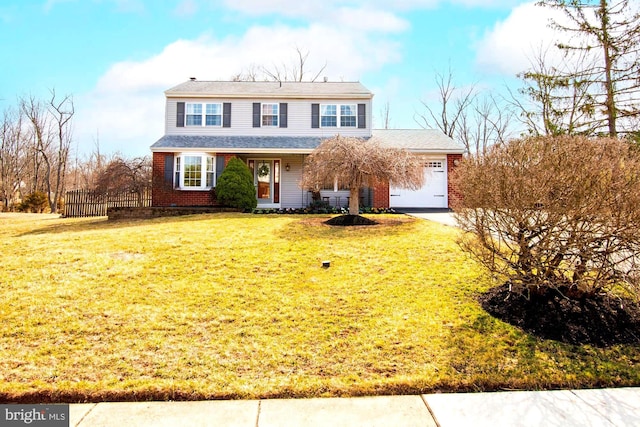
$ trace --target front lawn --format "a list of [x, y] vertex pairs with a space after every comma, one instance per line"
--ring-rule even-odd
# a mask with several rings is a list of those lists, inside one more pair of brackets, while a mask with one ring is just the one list
[[[486, 314], [475, 298], [494, 284], [455, 244], [457, 229], [400, 215], [383, 215], [371, 217], [384, 223], [373, 227], [330, 227], [321, 223], [329, 216], [219, 214], [137, 221], [108, 221], [104, 219], [60, 219], [49, 215], [0, 214], [2, 262], [0, 268], [0, 401], [63, 401], [296, 397], [418, 393], [435, 391], [569, 388], [640, 385], [639, 346], [576, 346], [535, 338]], [[322, 261], [331, 261], [330, 268], [322, 268]]]

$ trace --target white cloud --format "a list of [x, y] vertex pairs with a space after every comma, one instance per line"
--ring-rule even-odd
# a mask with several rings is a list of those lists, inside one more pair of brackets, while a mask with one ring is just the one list
[[[477, 52], [476, 63], [483, 71], [513, 76], [517, 73], [530, 68], [532, 60], [541, 49], [546, 50], [562, 35], [548, 26], [551, 18], [558, 20], [563, 18], [560, 12], [543, 7], [537, 6], [533, 3], [526, 3], [513, 9], [510, 15], [503, 21], [497, 23], [491, 30], [484, 34], [483, 38], [476, 44]], [[548, 60], [560, 61], [561, 54], [553, 49], [549, 49], [550, 54], [555, 51], [555, 55], [548, 57]]]
[[372, 10], [407, 11], [425, 9], [432, 9], [447, 2], [458, 5], [481, 8], [499, 8], [512, 7], [522, 2], [522, 0], [397, 0], [393, 1], [385, 0], [353, 0], [345, 2], [344, 0], [307, 1], [295, 0], [273, 0], [269, 1], [259, 0], [224, 0], [225, 6], [230, 9], [252, 16], [265, 15], [282, 15], [290, 17], [322, 19], [324, 17], [331, 17], [334, 10], [344, 7], [355, 10], [367, 8]]
[[352, 9], [354, 8], [340, 8], [335, 11], [333, 18], [338, 26], [343, 27], [348, 27], [353, 29], [362, 31], [383, 32], [392, 33], [405, 31], [409, 27], [409, 23], [392, 13], [384, 11], [366, 8]]
[[[164, 134], [164, 91], [192, 77], [204, 80], [228, 80], [235, 74], [253, 65], [262, 65], [268, 68], [276, 66], [291, 66], [296, 58], [295, 47], [310, 51], [306, 66], [310, 72], [319, 70], [327, 63], [323, 75], [332, 80], [358, 80], [363, 73], [400, 60], [399, 46], [385, 39], [374, 37], [370, 34], [316, 23], [307, 27], [292, 28], [287, 26], [267, 27], [258, 26], [250, 28], [243, 36], [217, 39], [205, 34], [196, 40], [179, 40], [170, 44], [157, 54], [141, 61], [123, 61], [113, 65], [101, 76], [92, 92], [78, 97], [77, 136], [84, 148], [91, 150], [97, 131], [100, 135], [101, 146], [111, 151], [117, 150], [138, 155], [148, 154], [148, 147]], [[117, 146], [112, 141], [119, 141]]]
[[461, 5], [468, 7], [475, 7], [488, 9], [493, 8], [509, 8], [517, 5], [523, 2], [521, 0], [452, 0], [451, 3]]

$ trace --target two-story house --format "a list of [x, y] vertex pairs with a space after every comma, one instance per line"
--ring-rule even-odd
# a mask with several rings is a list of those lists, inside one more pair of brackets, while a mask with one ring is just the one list
[[[236, 82], [200, 81], [192, 79], [166, 91], [165, 135], [150, 147], [153, 153], [153, 206], [202, 206], [212, 204], [210, 191], [229, 159], [234, 156], [244, 160], [253, 173], [259, 207], [294, 208], [307, 206], [311, 201], [309, 192], [299, 187], [304, 160], [324, 139], [338, 134], [366, 139], [377, 138], [386, 144], [407, 149], [425, 156], [425, 172], [428, 176], [424, 188], [417, 191], [394, 189], [392, 183], [368, 190], [364, 204], [376, 207], [447, 207], [452, 191], [448, 183], [448, 172], [462, 155], [464, 149], [437, 130], [371, 130], [373, 93], [358, 82]], [[347, 206], [348, 191], [337, 184], [322, 191], [322, 196], [333, 205]]]

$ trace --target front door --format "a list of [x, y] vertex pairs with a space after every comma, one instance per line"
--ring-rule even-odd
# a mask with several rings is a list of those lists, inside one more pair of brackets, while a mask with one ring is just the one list
[[254, 183], [256, 186], [256, 190], [258, 202], [258, 205], [265, 205], [273, 203], [273, 162], [270, 160], [258, 160], [255, 162]]
[[258, 206], [263, 207], [271, 207], [276, 208], [280, 207], [280, 193], [281, 163], [281, 159], [248, 159], [248, 165], [253, 174]]

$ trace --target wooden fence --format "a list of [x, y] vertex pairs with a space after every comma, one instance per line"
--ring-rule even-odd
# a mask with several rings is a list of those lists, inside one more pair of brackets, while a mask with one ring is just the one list
[[103, 216], [107, 216], [107, 209], [113, 207], [147, 207], [151, 206], [151, 190], [146, 190], [141, 193], [136, 192], [118, 193], [100, 193], [88, 190], [75, 190], [66, 192], [64, 213], [65, 217], [82, 217]]

